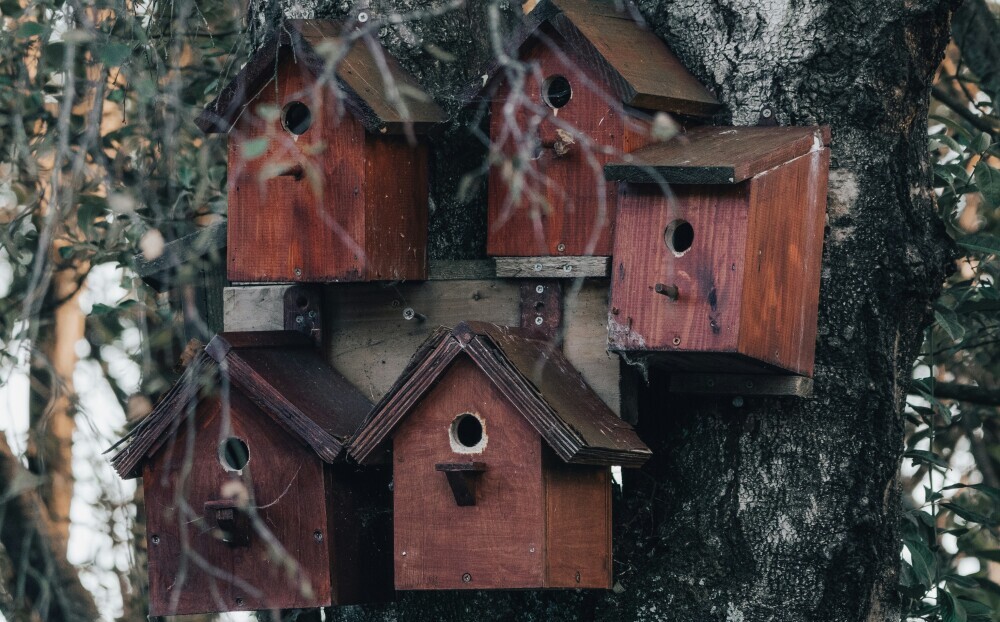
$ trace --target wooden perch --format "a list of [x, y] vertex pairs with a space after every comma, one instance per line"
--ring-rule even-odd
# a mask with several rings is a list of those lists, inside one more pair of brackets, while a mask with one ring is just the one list
[[476, 490], [479, 477], [486, 469], [486, 465], [481, 462], [469, 462], [467, 463], [440, 463], [435, 465], [436, 470], [445, 473], [458, 506], [472, 506], [476, 504]]
[[97, 620], [100, 616], [92, 596], [81, 584], [77, 571], [59, 552], [65, 549], [38, 493], [32, 484], [35, 477], [24, 468], [5, 440], [4, 434], [0, 434], [0, 541], [10, 559], [11, 565], [16, 571], [13, 582], [23, 582], [23, 590], [16, 584], [8, 591], [14, 595], [16, 605], [29, 608], [41, 619], [50, 622], [83, 622]]

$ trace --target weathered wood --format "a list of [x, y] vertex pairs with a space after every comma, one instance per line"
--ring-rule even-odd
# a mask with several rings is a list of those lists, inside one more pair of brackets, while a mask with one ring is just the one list
[[802, 376], [747, 374], [703, 374], [675, 373], [670, 375], [670, 391], [680, 393], [742, 395], [786, 395], [800, 397], [811, 397], [813, 388], [813, 379]]
[[286, 289], [283, 294], [283, 328], [287, 331], [295, 331], [306, 335], [318, 345], [321, 341], [321, 289], [314, 285], [294, 285]]
[[743, 182], [770, 169], [813, 151], [818, 151], [830, 143], [830, 130], [829, 126], [815, 127], [718, 127], [701, 126], [688, 129], [668, 142], [654, 143], [626, 154], [623, 161], [613, 161], [604, 166], [605, 176], [609, 180], [637, 183], [690, 184], [729, 184]]
[[549, 257], [542, 256], [538, 257], [495, 257], [496, 267], [496, 276], [502, 278], [531, 278], [556, 279], [589, 277], [604, 278], [609, 275], [610, 257]]
[[430, 259], [428, 280], [474, 280], [491, 279], [497, 277], [497, 270], [493, 259], [477, 260], [438, 260]]
[[241, 285], [226, 287], [223, 292], [223, 330], [230, 333], [284, 330], [285, 326], [284, 309], [284, 298], [286, 291], [293, 285], [285, 284], [273, 285]]
[[165, 244], [161, 253], [156, 258], [148, 258], [143, 254], [137, 254], [134, 258], [136, 274], [156, 291], [165, 291], [180, 282], [191, 282], [192, 275], [184, 276], [184, 271], [196, 270], [198, 262], [223, 264], [226, 246], [226, 224], [216, 224]]
[[521, 283], [520, 302], [520, 327], [542, 339], [553, 340], [557, 338], [563, 323], [562, 286], [560, 282], [551, 280], [532, 280]]

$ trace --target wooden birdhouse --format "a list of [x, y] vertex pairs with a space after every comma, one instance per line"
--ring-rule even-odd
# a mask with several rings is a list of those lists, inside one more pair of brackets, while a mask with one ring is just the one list
[[816, 127], [699, 127], [665, 143], [647, 146], [604, 168], [609, 179], [620, 182], [609, 323], [611, 350], [651, 356], [654, 360], [678, 371], [812, 375], [813, 367], [829, 161], [829, 129]]
[[147, 529], [150, 616], [229, 611], [304, 608], [363, 602], [391, 595], [388, 500], [388, 478], [378, 470], [362, 472], [344, 463], [346, 441], [364, 419], [372, 404], [317, 355], [307, 337], [293, 332], [220, 334], [196, 357], [179, 380], [127, 439], [127, 444], [111, 461], [122, 478], [142, 477]]
[[716, 100], [686, 69], [655, 34], [636, 21], [641, 15], [632, 4], [593, 0], [542, 0], [525, 18], [525, 23], [507, 47], [526, 67], [522, 75], [496, 66], [483, 93], [490, 101], [490, 134], [493, 165], [489, 171], [488, 230], [487, 252], [493, 256], [608, 256], [611, 252], [615, 204], [615, 186], [604, 181], [601, 167], [621, 154], [650, 143], [650, 123], [655, 112], [697, 117], [709, 115], [719, 108]]
[[552, 344], [534, 339], [523, 330], [470, 321], [450, 331], [442, 328], [425, 342], [393, 388], [380, 401], [350, 447], [351, 456], [364, 465], [382, 458], [381, 448], [391, 446], [393, 481], [395, 587], [404, 590], [445, 589], [610, 588], [612, 575], [610, 465], [641, 466], [651, 454], [629, 425], [615, 416]]
[[373, 36], [350, 32], [334, 22], [319, 20], [287, 20], [268, 44], [262, 47], [196, 120], [205, 132], [229, 132], [228, 276], [231, 281], [264, 282], [315, 282], [423, 279], [427, 276], [428, 152], [423, 136], [430, 127], [444, 119], [441, 111], [394, 58], [384, 51]]

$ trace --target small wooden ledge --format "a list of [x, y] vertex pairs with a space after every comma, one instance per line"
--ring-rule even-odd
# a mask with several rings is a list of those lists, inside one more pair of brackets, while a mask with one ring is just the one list
[[503, 278], [604, 278], [609, 276], [610, 258], [603, 256], [580, 256], [550, 257], [496, 257], [496, 277]]
[[446, 476], [458, 506], [474, 506], [476, 501], [476, 487], [480, 475], [487, 470], [486, 464], [481, 462], [469, 462], [465, 463], [441, 463], [434, 465], [437, 471], [444, 472]]
[[249, 546], [250, 540], [250, 528], [249, 517], [237, 504], [235, 500], [217, 500], [204, 502], [204, 511], [208, 523], [222, 532], [222, 540], [232, 547], [240, 547]]

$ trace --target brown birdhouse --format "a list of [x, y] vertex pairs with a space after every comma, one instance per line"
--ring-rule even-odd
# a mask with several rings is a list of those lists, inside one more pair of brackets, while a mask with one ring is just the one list
[[194, 358], [182, 377], [126, 440], [128, 444], [111, 459], [114, 467], [123, 478], [142, 476], [147, 530], [150, 616], [226, 611], [307, 608], [375, 600], [391, 594], [390, 524], [388, 474], [377, 469], [363, 472], [344, 463], [346, 440], [365, 418], [372, 404], [316, 354], [309, 340], [296, 332], [222, 333]]
[[829, 161], [829, 127], [703, 127], [693, 129], [669, 142], [651, 145], [632, 153], [627, 160], [606, 165], [607, 178], [620, 182], [609, 323], [611, 350], [639, 354], [654, 354], [655, 361], [680, 371], [812, 375], [813, 367]]
[[610, 588], [612, 575], [610, 465], [641, 466], [651, 454], [629, 425], [615, 416], [553, 344], [532, 338], [524, 330], [470, 322], [450, 330], [440, 329], [426, 341], [392, 389], [383, 397], [351, 445], [350, 454], [362, 464], [377, 462], [390, 444], [393, 476], [395, 587], [402, 590], [449, 589]]
[[657, 111], [700, 118], [716, 111], [719, 103], [684, 67], [657, 36], [640, 23], [641, 15], [632, 4], [592, 0], [542, 0], [525, 18], [524, 24], [507, 46], [525, 68], [522, 73], [503, 66], [494, 67], [483, 93], [490, 101], [491, 166], [489, 180], [487, 251], [492, 256], [606, 256], [611, 253], [615, 203], [615, 185], [604, 182], [602, 165], [651, 141], [651, 120]]
[[196, 120], [202, 131], [229, 133], [228, 278], [233, 281], [260, 282], [315, 282], [423, 279], [427, 276], [428, 152], [423, 136], [430, 126], [443, 120], [443, 113], [395, 59], [386, 53], [373, 36], [352, 32], [333, 22], [321, 20], [287, 20], [268, 44], [262, 47]]

